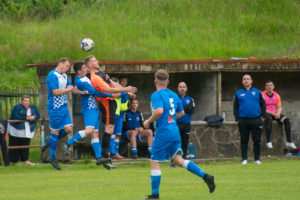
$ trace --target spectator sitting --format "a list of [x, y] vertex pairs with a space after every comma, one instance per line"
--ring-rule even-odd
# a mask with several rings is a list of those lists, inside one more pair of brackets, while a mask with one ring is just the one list
[[144, 121], [142, 113], [138, 111], [137, 111], [139, 104], [138, 100], [133, 98], [130, 102], [130, 109], [125, 112], [124, 119], [123, 130], [122, 135], [122, 139], [126, 141], [130, 141], [132, 149], [132, 158], [135, 159], [137, 158], [137, 141], [140, 142], [147, 136], [148, 152], [151, 155], [153, 136], [153, 131], [150, 129], [144, 129], [143, 126], [143, 121]]
[[[10, 120], [26, 120], [26, 122], [12, 122], [8, 123], [9, 142], [9, 146], [30, 146], [30, 141], [34, 136], [34, 131], [36, 124], [35, 120], [39, 119], [40, 115], [36, 107], [31, 102], [29, 96], [24, 95], [21, 100], [20, 104], [15, 105], [12, 111]], [[19, 161], [24, 161], [26, 165], [36, 165], [29, 161], [29, 148], [25, 148], [23, 149], [9, 149], [9, 156], [10, 162], [15, 163]]]
[[265, 91], [263, 91], [263, 95], [265, 100], [266, 106], [266, 119], [265, 117], [266, 123], [266, 129], [267, 145], [266, 143], [267, 148], [273, 148], [271, 140], [272, 125], [272, 121], [275, 120], [280, 124], [284, 124], [284, 127], [286, 135], [286, 146], [287, 148], [296, 149], [296, 148], [295, 144], [291, 142], [291, 135], [290, 120], [285, 115], [280, 112], [282, 112], [281, 99], [278, 93], [274, 91], [275, 86], [274, 85], [273, 81], [269, 80], [268, 80], [265, 85]]

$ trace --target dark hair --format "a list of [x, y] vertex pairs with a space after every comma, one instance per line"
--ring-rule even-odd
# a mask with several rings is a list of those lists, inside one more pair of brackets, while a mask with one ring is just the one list
[[270, 83], [274, 84], [275, 83], [271, 80], [267, 80], [265, 84]]
[[127, 79], [127, 80], [129, 79], [125, 76], [121, 76], [120, 75], [119, 80], [123, 79]]
[[94, 55], [89, 55], [91, 56], [87, 56], [84, 60], [84, 63], [87, 64], [89, 63], [92, 58], [96, 58], [95, 57]]
[[111, 77], [110, 79], [115, 82], [118, 82], [119, 80], [119, 78], [115, 77]]
[[138, 102], [140, 101], [136, 98], [132, 99], [134, 98], [130, 98], [129, 105], [131, 105], [134, 100], [138, 101]]
[[251, 75], [249, 74], [245, 74], [242, 76], [242, 80], [244, 76], [249, 76], [251, 80], [253, 80]]
[[76, 63], [73, 65], [73, 68], [76, 74], [78, 74], [78, 71], [82, 69], [82, 66], [86, 63], [80, 62]]
[[58, 64], [61, 63], [69, 62], [71, 64], [72, 63], [70, 59], [65, 57], [63, 57], [59, 59]]

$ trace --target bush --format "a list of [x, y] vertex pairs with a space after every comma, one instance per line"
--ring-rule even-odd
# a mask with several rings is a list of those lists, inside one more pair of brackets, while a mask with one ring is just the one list
[[42, 19], [44, 19], [54, 16], [52, 17], [57, 17], [61, 12], [64, 4], [67, 4], [67, 0], [1, 0], [0, 9], [1, 14], [2, 12], [2, 16], [6, 16], [13, 17], [20, 19], [24, 17], [25, 16], [33, 16], [38, 17]]

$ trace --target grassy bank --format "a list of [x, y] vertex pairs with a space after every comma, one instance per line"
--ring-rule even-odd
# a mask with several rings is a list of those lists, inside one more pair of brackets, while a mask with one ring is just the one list
[[11, 85], [26, 85], [37, 86], [37, 78], [35, 74], [35, 69], [24, 69], [27, 63], [56, 61], [60, 57], [64, 56], [74, 59], [82, 59], [89, 54], [81, 51], [79, 42], [86, 37], [91, 37], [95, 42], [95, 48], [91, 53], [96, 55], [98, 59], [113, 60], [148, 59], [183, 59], [244, 57], [253, 56], [260, 58], [279, 58], [286, 57], [293, 58], [300, 57], [300, 5], [299, 1], [287, 0], [272, 0], [268, 1], [260, 0], [227, 1], [219, 0], [188, 1], [184, 0], [153, 0], [149, 1], [139, 0], [103, 0], [96, 1], [92, 6], [77, 2], [66, 5], [59, 16], [42, 20], [37, 17], [26, 17], [22, 21], [14, 18], [3, 17], [0, 21], [0, 61], [1, 69], [0, 84]]

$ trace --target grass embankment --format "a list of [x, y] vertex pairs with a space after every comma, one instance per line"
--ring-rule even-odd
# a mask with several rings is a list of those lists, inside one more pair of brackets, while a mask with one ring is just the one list
[[95, 1], [91, 6], [76, 1], [64, 6], [60, 15], [41, 20], [35, 17], [20, 19], [4, 17], [0, 20], [0, 62], [1, 68], [0, 85], [8, 85], [33, 86], [37, 87], [38, 83], [35, 69], [25, 69], [25, 64], [39, 62], [52, 62], [63, 56], [78, 60], [90, 54], [80, 51], [80, 41], [86, 37], [91, 37], [95, 42], [95, 49], [90, 53], [96, 55], [98, 59], [111, 60], [152, 59], [190, 59], [243, 57], [254, 56], [260, 58], [279, 58], [286, 57], [295, 58], [300, 56], [300, 5], [299, 1], [287, 0], [251, 0], [239, 1], [231, 0], [227, 1], [217, 0], [192, 1], [180, 0], [125, 0], [121, 1], [113, 0]]

